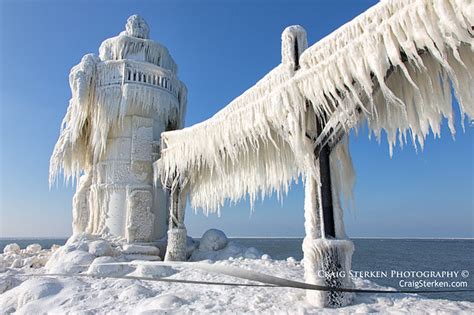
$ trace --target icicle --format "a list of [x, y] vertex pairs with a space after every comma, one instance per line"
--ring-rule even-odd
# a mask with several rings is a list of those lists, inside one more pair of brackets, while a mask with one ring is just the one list
[[[163, 133], [162, 138], [166, 147], [155, 167], [163, 179], [169, 178], [170, 173], [186, 174], [190, 179], [190, 198], [192, 206], [203, 208], [205, 212], [217, 211], [226, 201], [235, 202], [249, 194], [251, 200], [260, 193], [264, 196], [276, 191], [286, 191], [290, 183], [302, 174], [314, 173], [314, 141], [306, 136], [313, 134], [306, 124], [310, 115], [317, 115], [317, 120], [328, 123], [315, 144], [332, 139], [337, 131], [349, 132], [359, 122], [366, 120], [371, 131], [379, 140], [383, 129], [386, 133], [391, 153], [398, 142], [402, 145], [409, 134], [414, 145], [422, 147], [429, 132], [439, 137], [441, 123], [445, 117], [453, 134], [454, 132], [452, 101], [448, 85], [452, 85], [463, 116], [474, 117], [474, 89], [473, 23], [474, 19], [471, 1], [455, 0], [388, 0], [378, 4], [304, 51], [300, 58], [299, 69], [291, 59], [297, 45], [283, 45], [282, 63], [252, 87], [208, 120], [182, 130]], [[282, 39], [302, 39], [303, 30], [294, 26], [283, 33]], [[306, 109], [307, 99], [312, 105], [312, 110]], [[350, 167], [347, 159], [343, 166]]]
[[[84, 56], [79, 64], [71, 69], [70, 82], [72, 96], [50, 162], [50, 186], [62, 170], [66, 182], [73, 178], [77, 179], [77, 189], [73, 202], [73, 233], [86, 232], [96, 234], [112, 233], [131, 241], [136, 240], [138, 234], [145, 239], [149, 239], [153, 222], [152, 208], [143, 207], [144, 218], [149, 227], [142, 225], [140, 233], [131, 232], [127, 228], [127, 220], [135, 220], [134, 211], [128, 211], [132, 198], [127, 190], [129, 187], [150, 190], [151, 186], [149, 167], [158, 152], [152, 152], [157, 141], [153, 128], [159, 131], [170, 126], [174, 128], [183, 126], [186, 106], [186, 88], [176, 75], [176, 66], [166, 48], [147, 39], [149, 31], [145, 21], [137, 16], [131, 16], [127, 22], [126, 29], [122, 34], [103, 43], [100, 50], [101, 59], [91, 54]], [[137, 148], [133, 148], [132, 141], [135, 136]], [[139, 122], [132, 128], [132, 123], [136, 117]], [[110, 203], [120, 203], [120, 209]], [[134, 160], [133, 154], [141, 156]], [[142, 187], [135, 186], [139, 182]]]
[[[186, 88], [171, 72], [157, 67], [153, 69], [149, 64], [147, 68], [147, 74], [151, 72], [155, 75], [169, 78], [169, 89], [158, 88], [150, 82], [137, 84], [134, 80], [123, 79], [127, 71], [135, 72], [143, 68], [142, 63], [131, 61], [111, 61], [99, 62], [97, 57], [86, 55], [78, 66], [73, 68], [70, 75], [71, 87], [73, 95], [64, 121], [60, 136], [51, 158], [50, 173], [50, 185], [54, 182], [60, 168], [62, 168], [67, 179], [75, 176], [98, 162], [106, 151], [107, 138], [111, 128], [121, 124], [124, 117], [128, 111], [132, 107], [154, 112], [166, 121], [175, 122], [175, 126], [182, 126], [184, 122], [184, 113], [186, 106]], [[170, 87], [175, 87], [180, 92], [173, 91]], [[98, 78], [97, 83], [93, 78]]]
[[148, 62], [169, 70], [173, 73], [177, 74], [178, 69], [176, 64], [171, 57], [166, 47], [152, 40], [133, 37], [126, 34], [123, 34], [109, 39], [103, 42], [99, 49], [99, 57], [103, 60], [112, 60], [135, 59], [135, 60]]
[[333, 200], [334, 218], [336, 237], [339, 239], [345, 239], [346, 237], [343, 220], [343, 201], [346, 206], [353, 206], [353, 189], [355, 182], [355, 173], [349, 151], [348, 143], [349, 143], [347, 135], [333, 148], [330, 157], [330, 164], [332, 177], [331, 177]]

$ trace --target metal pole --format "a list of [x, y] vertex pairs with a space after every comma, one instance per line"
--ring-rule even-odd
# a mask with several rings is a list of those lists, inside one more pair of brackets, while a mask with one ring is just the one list
[[[315, 158], [319, 158], [320, 185], [321, 203], [322, 213], [323, 229], [322, 233], [325, 237], [330, 238], [336, 238], [334, 218], [333, 200], [331, 180], [330, 159], [331, 148], [329, 142], [327, 142], [319, 151], [317, 147], [315, 150]], [[318, 136], [324, 129], [324, 124], [317, 118], [317, 130]]]
[[180, 189], [179, 185], [176, 185], [176, 187], [171, 188], [170, 195], [170, 217], [169, 228], [171, 229], [180, 227], [179, 226], [179, 199]]
[[331, 151], [328, 144], [324, 145], [319, 154], [319, 158], [321, 187], [321, 196], [323, 224], [323, 229], [324, 235], [328, 238], [336, 238], [334, 218], [334, 214], [332, 192], [331, 180], [330, 159], [330, 153]]
[[182, 196], [183, 191], [180, 183], [177, 183], [171, 187], [170, 199], [170, 216], [167, 247], [165, 257], [164, 256], [165, 261], [186, 261], [187, 257], [186, 248], [186, 242], [187, 232], [184, 223], [184, 209], [179, 209], [184, 207]]

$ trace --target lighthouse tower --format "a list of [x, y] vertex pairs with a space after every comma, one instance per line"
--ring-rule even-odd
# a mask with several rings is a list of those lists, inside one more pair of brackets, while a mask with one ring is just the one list
[[121, 238], [129, 242], [150, 242], [166, 235], [168, 216], [168, 195], [159, 184], [154, 185], [152, 163], [159, 158], [161, 132], [183, 127], [186, 102], [186, 86], [177, 78], [177, 67], [166, 47], [149, 39], [149, 27], [143, 18], [133, 14], [127, 21], [124, 31], [117, 36], [104, 41], [100, 47], [98, 57], [92, 54], [85, 55], [79, 64], [72, 68], [69, 79], [72, 95], [59, 138], [52, 155], [50, 165], [50, 183], [54, 182], [58, 173], [62, 170], [66, 178], [77, 177], [77, 189], [73, 199], [73, 233], [84, 232]]

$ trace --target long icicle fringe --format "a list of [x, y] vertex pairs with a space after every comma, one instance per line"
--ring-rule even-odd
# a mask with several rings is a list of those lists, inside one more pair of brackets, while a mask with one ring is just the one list
[[[446, 118], [453, 134], [454, 130], [451, 86], [458, 101], [462, 118], [474, 119], [474, 81], [473, 77], [474, 67], [473, 44], [474, 4], [468, 0], [388, 0], [378, 4], [309, 48], [300, 56], [300, 69], [294, 72], [283, 52], [283, 62], [252, 87], [208, 120], [185, 129], [162, 133], [162, 156], [154, 167], [165, 185], [173, 176], [188, 177], [190, 185], [190, 200], [193, 208], [202, 208], [205, 212], [218, 211], [227, 199], [234, 203], [248, 194], [252, 203], [259, 194], [266, 196], [275, 191], [279, 194], [286, 192], [291, 182], [303, 174], [314, 175], [314, 146], [319, 145], [307, 137], [307, 133], [313, 129], [314, 117], [329, 124], [318, 137], [319, 141], [333, 137], [337, 129], [348, 131], [358, 123], [366, 120], [370, 129], [378, 139], [385, 129], [391, 153], [397, 142], [402, 145], [410, 138], [414, 145], [423, 147], [424, 141], [431, 130], [435, 136], [439, 136], [441, 121]], [[348, 192], [351, 188], [341, 188], [340, 191]]]
[[[175, 75], [176, 68], [170, 70], [154, 65], [132, 60], [102, 60], [91, 53], [82, 58], [81, 62], [71, 69], [70, 80], [72, 95], [66, 115], [63, 120], [60, 135], [50, 160], [50, 172], [49, 177], [50, 187], [55, 181], [59, 172], [63, 171], [66, 181], [72, 178], [79, 178], [80, 172], [89, 171], [105, 154], [109, 132], [120, 127], [128, 110], [135, 108], [153, 112], [165, 121], [172, 122], [177, 129], [183, 127], [187, 100], [187, 91], [185, 86]], [[133, 41], [152, 42], [142, 39], [134, 38]], [[124, 35], [119, 35], [128, 39], [132, 38]]]

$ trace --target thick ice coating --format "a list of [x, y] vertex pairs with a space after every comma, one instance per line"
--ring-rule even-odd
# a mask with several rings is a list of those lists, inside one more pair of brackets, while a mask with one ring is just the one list
[[186, 106], [186, 87], [177, 77], [177, 67], [165, 46], [149, 39], [149, 27], [141, 17], [134, 15], [128, 19], [124, 31], [119, 35], [104, 41], [99, 50], [99, 57], [92, 54], [85, 55], [77, 66], [72, 68], [69, 78], [72, 96], [62, 124], [60, 134], [50, 160], [50, 185], [54, 183], [61, 170], [66, 180], [77, 178], [77, 190], [73, 200], [73, 230], [74, 234], [85, 232], [102, 235], [108, 234], [125, 238], [129, 241], [149, 241], [161, 238], [166, 233], [167, 215], [167, 195], [160, 186], [154, 187], [152, 163], [160, 157], [160, 132], [183, 127]]
[[[234, 203], [248, 194], [252, 202], [259, 193], [263, 196], [276, 192], [286, 192], [291, 182], [303, 174], [315, 177], [315, 163], [314, 148], [322, 142], [365, 121], [378, 139], [385, 130], [391, 148], [398, 142], [403, 145], [409, 137], [414, 145], [423, 147], [424, 141], [430, 131], [438, 137], [443, 118], [447, 119], [452, 133], [454, 133], [451, 87], [458, 102], [462, 117], [474, 118], [474, 81], [473, 33], [472, 26], [474, 21], [472, 1], [456, 0], [392, 0], [381, 2], [304, 51], [296, 64], [292, 54], [300, 53], [306, 40], [300, 27], [289, 28], [282, 35], [282, 62], [256, 84], [208, 120], [182, 130], [162, 134], [163, 148], [161, 159], [155, 164], [164, 182], [175, 176], [189, 180], [191, 206], [217, 212], [227, 199]], [[321, 132], [315, 132], [317, 120], [326, 126]], [[350, 157], [342, 164], [350, 167]], [[351, 187], [340, 187], [347, 193]], [[339, 180], [342, 185], [352, 180]], [[344, 171], [349, 177], [352, 171]]]

